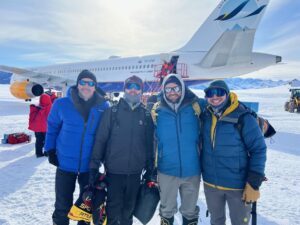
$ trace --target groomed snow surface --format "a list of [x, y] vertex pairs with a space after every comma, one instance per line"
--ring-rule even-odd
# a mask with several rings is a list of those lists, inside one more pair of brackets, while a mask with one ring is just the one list
[[[271, 225], [279, 224], [282, 225], [300, 225], [300, 114], [291, 114], [283, 110], [284, 103], [289, 97], [288, 87], [284, 86], [266, 89], [253, 89], [234, 91], [239, 94], [239, 99], [243, 101], [258, 101], [260, 105], [259, 113], [269, 120], [274, 126], [278, 132], [272, 140], [267, 140], [268, 146], [268, 157], [266, 169], [266, 174], [269, 180], [264, 183], [261, 189], [261, 198], [258, 203], [258, 224]], [[54, 207], [54, 180], [55, 168], [48, 163], [46, 158], [35, 158], [34, 151], [34, 137], [32, 143], [14, 145], [0, 144], [0, 225], [48, 225], [52, 224], [51, 217]], [[6, 133], [22, 131], [27, 131], [28, 121], [29, 103], [24, 102], [13, 98], [10, 94], [8, 85], [0, 85], [0, 136]], [[204, 195], [202, 186], [201, 186], [198, 204], [201, 209], [199, 223], [209, 225], [209, 218], [205, 218], [206, 207]], [[157, 212], [149, 224], [154, 225], [159, 224], [159, 217]], [[181, 217], [178, 213], [174, 224], [181, 224]], [[202, 91], [194, 90], [199, 96], [203, 96]], [[77, 191], [73, 197], [77, 200], [78, 192], [78, 186]], [[133, 224], [140, 224], [136, 219]], [[69, 224], [76, 224], [74, 221]], [[226, 224], [230, 224], [229, 219]]]

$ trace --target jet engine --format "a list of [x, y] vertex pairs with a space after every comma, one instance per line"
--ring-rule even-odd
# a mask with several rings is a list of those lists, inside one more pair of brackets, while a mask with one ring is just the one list
[[26, 80], [22, 81], [16, 81], [12, 83], [11, 82], [10, 90], [11, 94], [15, 97], [21, 99], [29, 100], [30, 99], [41, 95], [44, 91], [43, 86], [37, 83], [31, 82], [30, 82]]

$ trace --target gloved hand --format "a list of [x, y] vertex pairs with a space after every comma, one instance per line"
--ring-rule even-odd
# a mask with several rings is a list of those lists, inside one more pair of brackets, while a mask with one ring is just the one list
[[259, 190], [257, 190], [253, 189], [249, 183], [247, 182], [243, 193], [242, 200], [246, 202], [247, 203], [251, 203], [255, 202], [259, 199], [260, 195], [260, 194]]
[[98, 173], [96, 176], [96, 180], [94, 184], [94, 188], [98, 190], [102, 190], [106, 188], [107, 186], [107, 179], [105, 175], [105, 173]]
[[97, 169], [90, 169], [89, 174], [89, 185], [92, 187], [94, 187], [96, 181], [98, 176], [98, 172], [99, 173]]
[[48, 157], [48, 159], [49, 163], [57, 167], [59, 166], [58, 157], [57, 159], [56, 149], [52, 149], [48, 151], [43, 152], [45, 153], [43, 154]]

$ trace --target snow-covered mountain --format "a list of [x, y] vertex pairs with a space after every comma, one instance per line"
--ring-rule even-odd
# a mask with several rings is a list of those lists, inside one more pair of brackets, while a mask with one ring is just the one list
[[0, 84], [9, 84], [10, 83], [10, 79], [12, 74], [10, 73], [8, 73], [0, 71]]
[[[272, 87], [276, 87], [284, 85], [289, 83], [289, 81], [277, 80], [279, 81], [258, 79], [248, 78], [241, 78], [237, 77], [239, 78], [232, 78], [224, 79], [224, 80], [228, 85], [231, 90], [251, 89], [268, 88]], [[205, 84], [196, 85], [191, 88], [195, 89], [204, 89], [210, 84], [208, 83], [203, 83]]]

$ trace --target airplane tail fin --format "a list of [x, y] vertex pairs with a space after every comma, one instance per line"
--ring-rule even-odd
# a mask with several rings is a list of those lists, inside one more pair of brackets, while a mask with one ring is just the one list
[[211, 14], [208, 18], [202, 25], [188, 42], [181, 48], [175, 52], [188, 52], [209, 51], [216, 43], [220, 39], [225, 36], [227, 37], [226, 33], [234, 32], [235, 33], [240, 33], [244, 32], [249, 33], [249, 29], [252, 37], [246, 40], [250, 42], [245, 45], [251, 45], [251, 51], [253, 46], [253, 42], [254, 34], [257, 28], [262, 17], [269, 0], [222, 0], [217, 7]]

